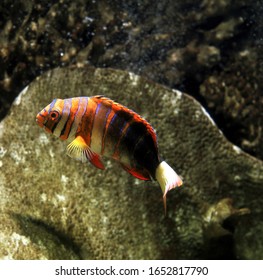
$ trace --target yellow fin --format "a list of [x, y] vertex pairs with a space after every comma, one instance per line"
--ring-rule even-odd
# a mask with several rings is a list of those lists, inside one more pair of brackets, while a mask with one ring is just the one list
[[82, 163], [83, 162], [87, 161], [84, 151], [84, 150], [88, 148], [88, 146], [85, 142], [83, 138], [81, 136], [77, 136], [67, 147], [67, 154], [71, 157], [77, 159], [82, 160]]
[[101, 160], [99, 155], [93, 152], [81, 136], [77, 136], [67, 147], [67, 153], [70, 157], [81, 160], [83, 162], [89, 161], [96, 167], [100, 169], [104, 169], [105, 168]]

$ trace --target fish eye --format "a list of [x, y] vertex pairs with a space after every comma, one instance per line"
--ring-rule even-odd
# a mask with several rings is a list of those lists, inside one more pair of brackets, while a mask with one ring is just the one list
[[58, 119], [60, 114], [59, 113], [58, 111], [51, 111], [50, 116], [52, 121], [53, 120], [54, 121]]

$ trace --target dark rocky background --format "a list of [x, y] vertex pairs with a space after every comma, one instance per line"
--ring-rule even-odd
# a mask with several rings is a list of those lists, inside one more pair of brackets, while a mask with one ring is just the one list
[[198, 99], [208, 111], [228, 139], [249, 153], [259, 158], [263, 158], [262, 106], [263, 68], [263, 22], [262, 18], [263, 2], [251, 0], [216, 0], [193, 1], [189, 0], [167, 0], [159, 1], [139, 0], [115, 1], [110, 0], [86, 1], [82, 0], [72, 1], [13, 1], [3, 0], [0, 5], [0, 117], [4, 117], [17, 94], [38, 75], [54, 67], [79, 63], [92, 65], [98, 67], [110, 67], [127, 70], [147, 77], [154, 81], [186, 92]]
[[[262, 259], [262, 198], [262, 174], [263, 142], [262, 127], [263, 119], [262, 74], [263, 70], [262, 43], [263, 38], [262, 1], [229, 1], [225, 0], [183, 1], [79, 1], [0, 1], [0, 117], [5, 119], [0, 128], [1, 197], [0, 202], [1, 216], [0, 255], [16, 258], [201, 258]], [[171, 194], [168, 218], [164, 218], [160, 210], [161, 201], [157, 201], [157, 190], [153, 191], [134, 184], [131, 178], [122, 173], [121, 177], [101, 174], [93, 169], [80, 173], [86, 168], [63, 157], [63, 162], [54, 156], [55, 151], [63, 154], [62, 146], [52, 138], [48, 141], [37, 127], [31, 128], [31, 121], [41, 106], [59, 93], [63, 96], [71, 96], [79, 87], [81, 94], [92, 83], [87, 92], [103, 92], [117, 100], [121, 100], [150, 118], [158, 129], [163, 153], [177, 162], [186, 182], [184, 190]], [[211, 123], [197, 103], [187, 96], [177, 102], [178, 97], [171, 98], [173, 92], [152, 83], [139, 104], [136, 99], [146, 81], [142, 79], [135, 87], [126, 72], [108, 72], [87, 70], [91, 77], [68, 69], [54, 72], [33, 83], [24, 99], [10, 109], [12, 103], [22, 89], [38, 76], [51, 69], [74, 64], [81, 68], [87, 65], [98, 67], [128, 70], [171, 88], [179, 89], [191, 95], [203, 105], [226, 137], [234, 146], [226, 140]], [[48, 178], [41, 174], [35, 175], [41, 168], [48, 169], [50, 161], [58, 170], [48, 170]], [[129, 186], [120, 189], [122, 206], [118, 204], [120, 193], [109, 188], [114, 184]], [[236, 146], [251, 154], [254, 158], [242, 153]], [[80, 182], [73, 187], [69, 177]], [[125, 94], [121, 83], [128, 80]], [[101, 183], [100, 192], [93, 188]], [[167, 137], [168, 128], [175, 131]], [[9, 236], [12, 241], [9, 249], [4, 245], [10, 242]], [[133, 210], [135, 201], [141, 206]], [[101, 222], [105, 232], [99, 232]], [[53, 187], [48, 189], [45, 180]], [[177, 119], [178, 109], [181, 120]], [[106, 86], [100, 88], [102, 81]], [[150, 112], [159, 112], [151, 116]]]

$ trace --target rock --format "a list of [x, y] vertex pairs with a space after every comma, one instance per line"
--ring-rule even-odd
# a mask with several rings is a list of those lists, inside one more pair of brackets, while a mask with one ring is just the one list
[[50, 227], [49, 227], [40, 221], [32, 219], [32, 217], [27, 217], [24, 215], [16, 214], [0, 213], [1, 220], [0, 229], [0, 259], [43, 259], [79, 259], [79, 256], [76, 247], [64, 236]]
[[[236, 243], [233, 234], [237, 227], [237, 223], [241, 222], [238, 216], [250, 214], [250, 210], [246, 208], [236, 209], [232, 206], [233, 202], [230, 198], [225, 198], [210, 206], [207, 210], [204, 215], [203, 231], [205, 248], [206, 248], [205, 256], [209, 258], [218, 259], [230, 259], [237, 258], [234, 247]], [[241, 246], [242, 248], [245, 246]], [[240, 252], [239, 255], [240, 258]]]
[[[218, 129], [205, 110], [190, 96], [154, 83], [128, 72], [110, 69], [78, 68], [71, 67], [54, 69], [39, 77], [26, 88], [15, 101], [9, 114], [0, 125], [0, 210], [4, 216], [0, 236], [19, 234], [20, 242], [15, 238], [10, 242], [16, 242], [17, 250], [28, 247], [24, 254], [10, 254], [14, 258], [49, 258], [109, 259], [187, 259], [214, 258], [206, 247], [205, 228], [209, 228], [206, 212], [224, 198], [232, 198], [234, 206], [228, 209], [249, 208], [252, 214], [244, 213], [254, 221], [254, 227], [247, 227], [240, 222], [238, 238], [235, 240], [235, 230], [230, 231], [234, 239], [233, 257], [249, 258], [253, 257], [262, 258], [262, 243], [256, 247], [243, 240], [241, 232], [245, 232], [256, 239], [258, 225], [263, 220], [253, 212], [262, 214], [263, 166], [261, 161], [245, 153], [228, 141]], [[149, 121], [157, 131], [161, 153], [166, 160], [184, 179], [184, 186], [168, 194], [168, 212], [166, 218], [163, 210], [161, 190], [156, 182], [145, 182], [135, 179], [120, 168], [116, 162], [105, 160], [106, 170], [101, 171], [88, 164], [83, 164], [66, 156], [66, 144], [45, 132], [35, 124], [35, 115], [55, 97], [62, 98], [85, 95], [89, 96], [101, 94], [111, 98], [125, 105], [139, 113]], [[220, 226], [234, 211], [225, 212], [225, 207], [216, 207], [223, 213], [218, 215]], [[0, 246], [0, 256], [6, 256], [6, 238]], [[40, 246], [34, 247], [33, 238], [47, 243], [46, 247]], [[61, 253], [56, 249], [60, 246], [66, 250]], [[36, 236], [30, 234], [31, 228], [35, 230]], [[229, 251], [222, 254], [229, 255]]]
[[[75, 0], [51, 1], [39, 1], [35, 6], [29, 0], [4, 0], [0, 6], [1, 21], [0, 37], [0, 121], [6, 115], [14, 99], [25, 86], [42, 73], [53, 68], [75, 64], [90, 64], [96, 67], [108, 67], [121, 69], [139, 74], [164, 85], [184, 91], [198, 99], [209, 112], [216, 123], [230, 141], [255, 157], [263, 159], [262, 148], [263, 138], [261, 129], [262, 115], [260, 109], [262, 105], [262, 52], [261, 47], [263, 22], [262, 17], [262, 5], [261, 1], [243, 0], [204, 0], [200, 1], [186, 0], [166, 0], [159, 2], [147, 0], [139, 2], [134, 0], [118, 1], [101, 0], [97, 1]], [[232, 118], [232, 114], [239, 117]]]
[[207, 107], [214, 112], [218, 116], [223, 116], [223, 120], [219, 121], [219, 117], [217, 123], [219, 127], [223, 127], [225, 133], [230, 140], [251, 154], [261, 159], [263, 158], [263, 137], [262, 128], [263, 118], [262, 114], [263, 100], [261, 85], [262, 85], [262, 78], [259, 74], [262, 70], [259, 62], [260, 60], [255, 49], [249, 48], [238, 53], [229, 60], [229, 65], [224, 72], [216, 72], [203, 82], [200, 88], [200, 93], [205, 99], [207, 103]]

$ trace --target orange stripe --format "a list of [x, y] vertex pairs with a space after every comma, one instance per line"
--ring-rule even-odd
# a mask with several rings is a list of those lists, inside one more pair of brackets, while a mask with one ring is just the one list
[[112, 157], [117, 160], [121, 159], [120, 158], [120, 154], [121, 150], [120, 152], [119, 148], [121, 141], [125, 135], [127, 130], [132, 122], [133, 122], [133, 119], [131, 119], [131, 121], [126, 123], [126, 124], [123, 130], [122, 131], [122, 132], [116, 145], [115, 144], [115, 149]]
[[88, 103], [86, 109], [86, 111], [83, 116], [81, 124], [81, 128], [80, 133], [84, 139], [87, 145], [90, 147], [91, 140], [91, 136], [94, 120], [96, 110], [97, 106], [97, 103], [95, 102], [90, 98], [89, 97]]
[[72, 102], [70, 110], [70, 113], [67, 120], [65, 129], [60, 137], [62, 140], [66, 140], [68, 137], [73, 123], [75, 119], [75, 115], [78, 109], [79, 101], [80, 100], [76, 98], [72, 98]]
[[150, 134], [154, 141], [156, 147], [156, 149], [158, 145], [157, 142], [157, 137], [155, 132], [152, 126], [143, 118], [138, 114], [136, 112], [134, 115], [134, 119], [135, 121], [143, 123], [146, 127], [149, 134]]
[[79, 108], [77, 113], [75, 117], [76, 125], [77, 123], [78, 127], [76, 133], [79, 133], [81, 130], [81, 125], [80, 125], [82, 121], [83, 115], [85, 114], [88, 102], [89, 99], [87, 97], [81, 98], [80, 96], [79, 101]]
[[94, 122], [92, 131], [91, 142], [91, 146], [90, 146], [92, 150], [98, 153], [101, 153], [102, 145], [103, 133], [104, 135], [105, 121], [108, 113], [109, 115], [111, 108], [106, 107], [102, 102], [99, 102], [97, 107], [95, 116], [94, 118]]
[[107, 131], [111, 121], [115, 114], [114, 110], [111, 110], [110, 114], [109, 114], [107, 119], [106, 122], [104, 131], [103, 135], [102, 140], [101, 155], [103, 155], [105, 150], [105, 140], [107, 133]]

